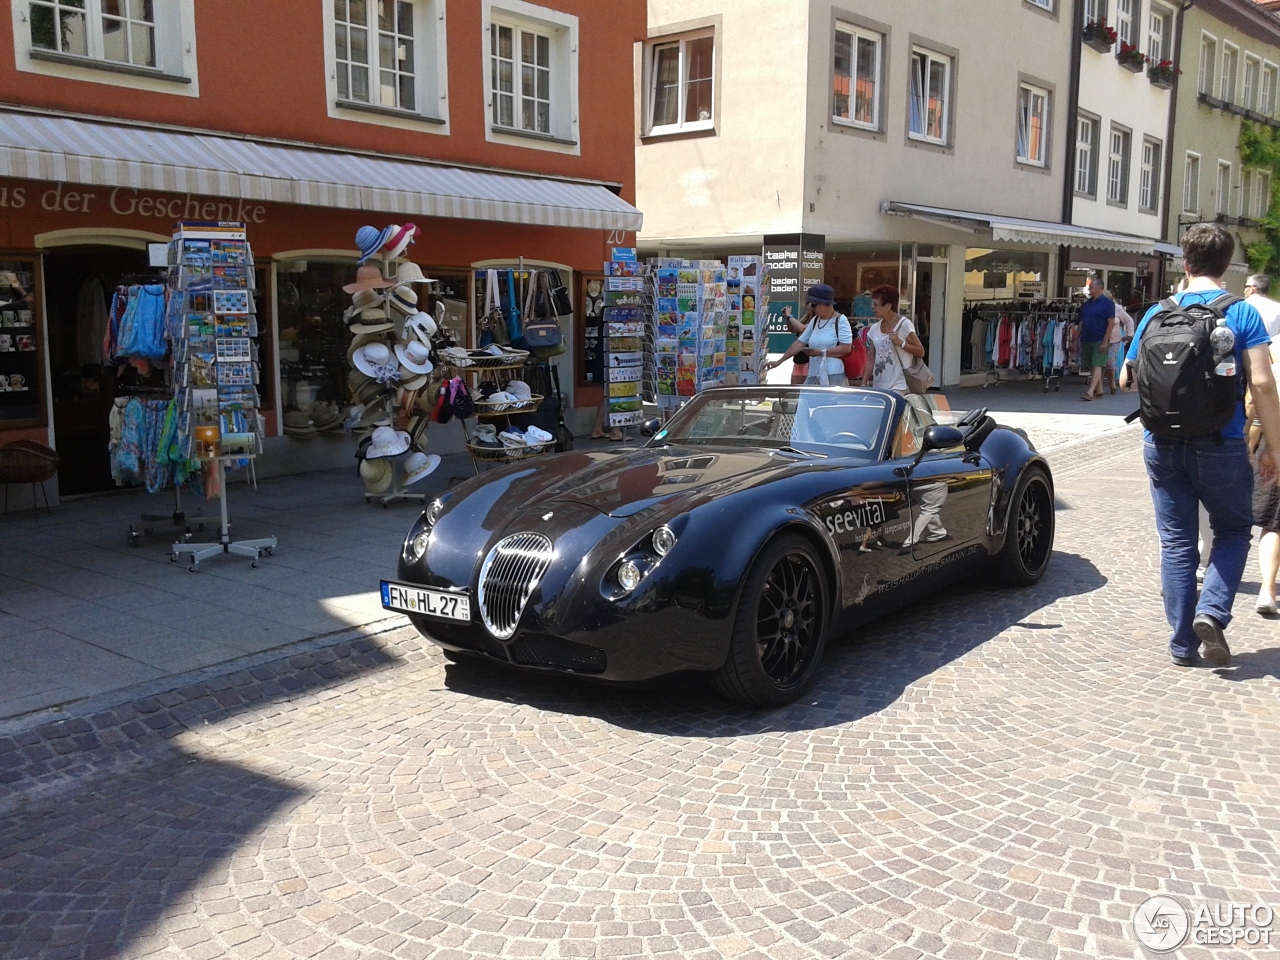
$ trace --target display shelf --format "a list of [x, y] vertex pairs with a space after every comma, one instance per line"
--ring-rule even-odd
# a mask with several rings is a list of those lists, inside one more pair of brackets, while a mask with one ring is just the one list
[[535, 394], [526, 400], [493, 402], [488, 400], [475, 400], [476, 416], [485, 418], [503, 416], [514, 414], [535, 412], [544, 400], [544, 396]]
[[40, 282], [38, 260], [0, 254], [0, 425], [7, 427], [42, 425], [45, 421], [45, 408], [43, 402], [43, 347], [37, 322]]

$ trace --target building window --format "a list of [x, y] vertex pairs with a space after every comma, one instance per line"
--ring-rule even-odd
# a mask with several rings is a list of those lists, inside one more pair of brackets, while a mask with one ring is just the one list
[[1242, 98], [1242, 106], [1247, 110], [1255, 110], [1257, 106], [1258, 85], [1261, 62], [1258, 58], [1246, 54], [1244, 64]]
[[1137, 27], [1135, 15], [1135, 7], [1138, 0], [1116, 0], [1116, 27], [1119, 43], [1136, 47]]
[[1025, 83], [1019, 85], [1018, 102], [1017, 157], [1019, 162], [1040, 166], [1045, 166], [1047, 153], [1047, 140], [1050, 128], [1049, 93], [1045, 90]]
[[1210, 96], [1214, 94], [1215, 87], [1217, 48], [1216, 39], [1207, 34], [1202, 34], [1200, 46], [1200, 55], [1197, 91], [1201, 94]]
[[915, 49], [911, 56], [910, 123], [910, 136], [915, 139], [942, 144], [949, 142], [949, 115], [951, 72], [951, 59], [925, 50]]
[[1055, 0], [1026, 0], [1030, 3], [1035, 6], [1042, 8], [1051, 12], [1054, 10], [1054, 4]]
[[1254, 172], [1249, 170], [1242, 170], [1240, 185], [1240, 194], [1239, 213], [1241, 217], [1252, 217], [1253, 205], [1253, 194], [1252, 190], [1254, 178]]
[[334, 0], [335, 60], [338, 100], [416, 112], [419, 108], [417, 69], [417, 34], [414, 3], [404, 0]]
[[1231, 103], [1235, 101], [1239, 54], [1239, 49], [1225, 42], [1223, 46], [1221, 74], [1220, 99], [1227, 103]]
[[157, 68], [156, 11], [152, 0], [30, 0], [30, 29], [33, 48], [141, 67]]
[[492, 121], [495, 126], [551, 135], [551, 39], [549, 35], [528, 29], [494, 23], [490, 28], [492, 100]]
[[1107, 19], [1107, 0], [1085, 0], [1084, 20], [1086, 25], [1095, 22]]
[[1148, 15], [1148, 47], [1147, 54], [1152, 61], [1173, 60], [1173, 15], [1171, 11], [1157, 3], [1153, 3]]
[[1087, 116], [1078, 116], [1077, 123], [1075, 193], [1092, 198], [1096, 196], [1096, 189], [1098, 162], [1098, 120]]
[[836, 28], [833, 74], [833, 119], [868, 129], [880, 130], [880, 98], [882, 69], [883, 35], [842, 24]]
[[1188, 152], [1186, 156], [1184, 170], [1184, 190], [1183, 211], [1190, 213], [1197, 213], [1200, 205], [1199, 196], [1200, 157], [1196, 154]]
[[1215, 212], [1220, 215], [1229, 215], [1230, 209], [1230, 197], [1232, 177], [1232, 164], [1224, 161], [1218, 161], [1215, 206]]
[[1277, 72], [1277, 66], [1266, 62], [1261, 69], [1261, 73], [1257, 111], [1268, 117], [1272, 117], [1276, 114]]
[[1141, 210], [1151, 213], [1158, 213], [1160, 191], [1161, 159], [1162, 148], [1160, 142], [1150, 139], [1144, 139], [1142, 147], [1138, 204]]
[[1113, 125], [1110, 132], [1109, 143], [1107, 195], [1108, 202], [1121, 205], [1127, 205], [1128, 197], [1131, 138], [1129, 131]]
[[1257, 181], [1255, 193], [1253, 215], [1255, 219], [1262, 219], [1268, 215], [1271, 203], [1271, 173], [1267, 171], [1259, 171], [1257, 175]]
[[649, 132], [658, 134], [712, 128], [713, 122], [714, 37], [708, 34], [655, 44], [651, 49], [650, 72], [651, 78]]

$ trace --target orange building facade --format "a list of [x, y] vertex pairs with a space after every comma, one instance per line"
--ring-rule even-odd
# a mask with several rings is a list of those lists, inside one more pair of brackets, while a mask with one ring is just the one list
[[[177, 219], [238, 220], [246, 223], [257, 272], [263, 403], [269, 441], [258, 472], [284, 472], [351, 463], [347, 443], [286, 438], [279, 429], [284, 414], [319, 400], [342, 401], [347, 336], [339, 288], [355, 276], [355, 231], [363, 224], [416, 223], [421, 232], [404, 256], [423, 266], [458, 338], [474, 342], [479, 286], [488, 268], [534, 264], [558, 267], [578, 307], [586, 279], [597, 276], [611, 246], [631, 246], [641, 219], [635, 209], [632, 48], [645, 34], [645, 0], [297, 0], [145, 3], [87, 0], [79, 7], [47, 0], [12, 0], [12, 29], [0, 31], [0, 281], [0, 443], [29, 437], [59, 449], [63, 494], [88, 493], [110, 485], [105, 452], [116, 379], [94, 344], [94, 299], [151, 274], [147, 244], [166, 242]], [[556, 359], [573, 429], [589, 429], [600, 388], [584, 381], [579, 318], [563, 321], [571, 349]]]

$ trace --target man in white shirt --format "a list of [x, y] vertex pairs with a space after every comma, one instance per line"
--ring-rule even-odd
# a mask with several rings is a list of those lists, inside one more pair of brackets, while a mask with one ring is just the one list
[[1125, 354], [1135, 332], [1135, 321], [1109, 290], [1103, 294], [1115, 302], [1115, 319], [1108, 348], [1108, 366], [1104, 369], [1103, 382], [1104, 387], [1109, 387], [1111, 394], [1115, 394], [1119, 357]]
[[1274, 339], [1280, 337], [1280, 303], [1268, 297], [1270, 281], [1268, 275], [1258, 273], [1247, 278], [1244, 292], [1247, 303], [1257, 309], [1263, 320], [1264, 325], [1269, 335]]

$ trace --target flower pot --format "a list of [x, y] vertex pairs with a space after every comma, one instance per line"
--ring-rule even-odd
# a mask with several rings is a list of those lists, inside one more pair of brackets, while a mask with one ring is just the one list
[[1116, 57], [1121, 67], [1135, 74], [1143, 72], [1145, 64], [1142, 59], [1134, 57]]
[[1083, 40], [1085, 44], [1100, 53], [1106, 53], [1110, 51], [1114, 42], [1102, 37], [1094, 37]]
[[1173, 79], [1169, 77], [1157, 76], [1153, 76], [1149, 75], [1149, 79], [1152, 85], [1160, 89], [1168, 90], [1172, 89], [1173, 83]]

